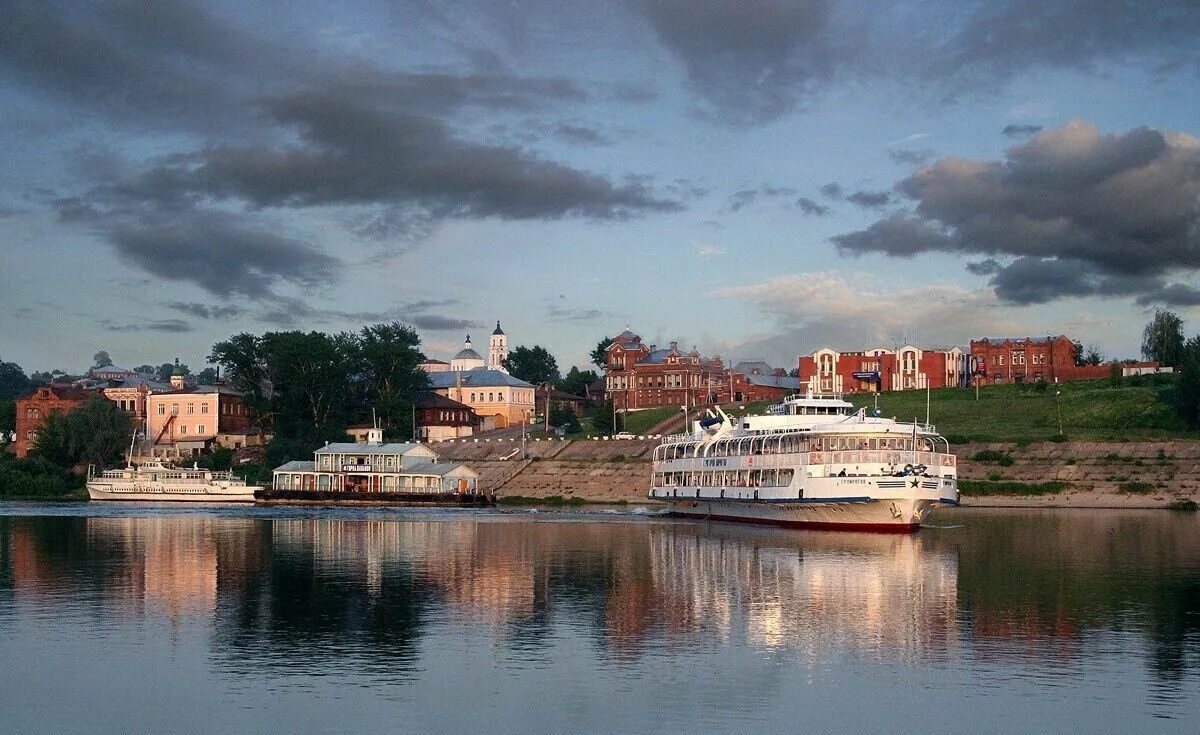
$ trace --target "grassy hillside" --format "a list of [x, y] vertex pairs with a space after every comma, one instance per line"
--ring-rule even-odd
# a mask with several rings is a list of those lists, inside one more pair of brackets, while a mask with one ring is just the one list
[[[1063, 433], [1070, 439], [1117, 439], [1200, 438], [1197, 432], [1188, 431], [1171, 404], [1173, 388], [1169, 380], [1147, 380], [1137, 385], [1112, 386], [1107, 380], [1081, 381], [1045, 386], [1042, 391], [1033, 385], [1006, 385], [981, 387], [978, 402], [974, 389], [938, 389], [930, 392], [930, 418], [941, 433], [957, 443], [969, 441], [1030, 441], [1055, 437], [1059, 431], [1055, 391], [1061, 391], [1058, 401], [1061, 412]], [[906, 420], [924, 420], [926, 413], [926, 391], [883, 392], [879, 400], [881, 415]], [[866, 394], [847, 397], [858, 406], [873, 406], [873, 396]]]

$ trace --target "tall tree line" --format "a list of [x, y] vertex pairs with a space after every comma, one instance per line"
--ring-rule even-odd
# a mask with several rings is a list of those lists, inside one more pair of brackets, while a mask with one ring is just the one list
[[419, 365], [422, 360], [419, 335], [410, 327], [395, 322], [368, 326], [357, 332], [334, 333], [288, 331], [257, 335], [242, 332], [214, 345], [208, 362], [221, 366], [231, 384], [243, 392], [262, 429], [275, 432], [277, 453], [302, 456], [325, 440], [345, 439], [345, 427], [376, 418], [388, 438], [405, 440], [413, 434], [412, 414], [414, 394], [429, 383]]

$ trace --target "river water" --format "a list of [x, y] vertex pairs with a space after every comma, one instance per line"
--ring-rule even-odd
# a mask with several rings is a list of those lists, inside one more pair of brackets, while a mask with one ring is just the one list
[[1200, 516], [1162, 511], [956, 510], [933, 516], [935, 527], [905, 536], [793, 531], [678, 521], [638, 512], [528, 512], [179, 507], [8, 503], [0, 512], [0, 732], [290, 731], [501, 732], [1197, 732], [1200, 728]]

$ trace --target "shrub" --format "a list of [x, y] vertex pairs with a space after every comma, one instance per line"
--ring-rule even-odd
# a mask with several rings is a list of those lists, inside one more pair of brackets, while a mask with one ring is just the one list
[[1073, 465], [1077, 464], [1077, 460], [1075, 457], [1071, 457], [1066, 459], [1065, 464], [1069, 465]]
[[1068, 437], [1064, 434], [1057, 434], [1050, 437], [1048, 441], [1057, 443], [1068, 442]]
[[1166, 506], [1169, 510], [1192, 512], [1196, 512], [1200, 507], [1193, 499], [1183, 498], [1171, 502]]
[[1069, 484], [1059, 481], [1053, 481], [1042, 483], [1025, 483], [1014, 481], [981, 481], [959, 480], [959, 489], [962, 494], [969, 496], [1010, 495], [1030, 496], [1050, 494], [1056, 494], [1067, 488]]
[[975, 461], [984, 462], [999, 462], [1008, 456], [1007, 454], [998, 450], [986, 449], [988, 450], [981, 450], [972, 455], [971, 459]]

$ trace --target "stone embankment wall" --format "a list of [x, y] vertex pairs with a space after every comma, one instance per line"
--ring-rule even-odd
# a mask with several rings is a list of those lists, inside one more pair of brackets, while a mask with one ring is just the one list
[[529, 441], [525, 444], [529, 459], [521, 460], [520, 439], [487, 441], [459, 441], [434, 444], [432, 448], [444, 459], [464, 462], [480, 473], [480, 485], [503, 496], [582, 498], [592, 502], [644, 502], [649, 487], [651, 454], [658, 440], [589, 440], [561, 441], [555, 440]]
[[[959, 459], [959, 478], [971, 480], [997, 480], [1027, 483], [1064, 482], [1069, 486], [1061, 493], [1019, 499], [1022, 505], [1060, 505], [1130, 507], [1160, 507], [1180, 498], [1200, 498], [1200, 441], [1139, 441], [1135, 442], [1039, 442], [1023, 447], [1010, 443], [977, 443], [953, 446], [953, 450]], [[1005, 466], [995, 461], [975, 461], [970, 458], [985, 449], [1010, 455], [1013, 464]], [[968, 498], [964, 504], [979, 505], [1015, 504], [1009, 499], [994, 496], [985, 498]]]
[[[1162, 442], [1039, 442], [1022, 447], [1009, 443], [955, 445], [952, 449], [959, 459], [959, 476], [963, 479], [1012, 481], [1026, 483], [1065, 482], [1069, 486], [1061, 493], [1029, 497], [994, 496], [965, 499], [968, 505], [1045, 505], [1135, 507], [1160, 507], [1179, 498], [1200, 499], [1200, 442], [1170, 441]], [[580, 497], [593, 502], [645, 502], [650, 476], [650, 459], [658, 440], [557, 440], [527, 441], [528, 460], [520, 459], [520, 439], [442, 442], [432, 446], [444, 459], [466, 462], [481, 474], [481, 485], [502, 495], [533, 497]], [[993, 450], [1012, 456], [1012, 465], [975, 461], [970, 458], [981, 450]]]

